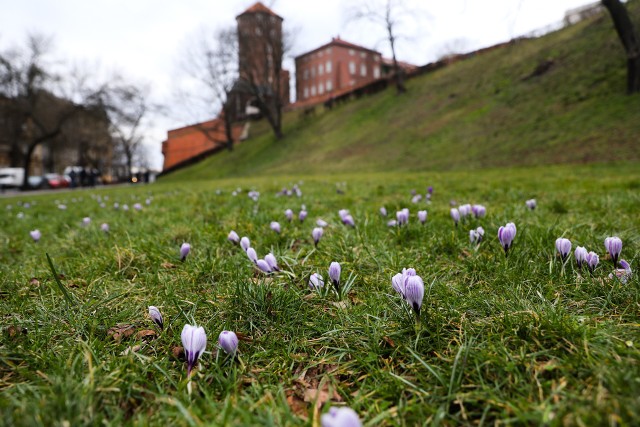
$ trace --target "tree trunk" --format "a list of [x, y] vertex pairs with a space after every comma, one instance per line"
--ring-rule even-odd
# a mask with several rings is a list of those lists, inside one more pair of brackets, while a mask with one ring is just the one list
[[35, 150], [37, 146], [44, 142], [57, 136], [61, 131], [61, 127], [58, 127], [55, 131], [39, 137], [32, 141], [28, 148], [23, 161], [24, 176], [23, 181], [21, 188], [23, 191], [29, 189], [28, 180], [29, 169], [32, 155]]
[[602, 4], [607, 8], [613, 21], [616, 31], [620, 40], [623, 45], [627, 55], [627, 94], [640, 93], [640, 43], [633, 24], [625, 7], [619, 0], [602, 0]]
[[403, 71], [399, 65], [396, 57], [395, 48], [395, 38], [393, 35], [393, 30], [392, 26], [388, 22], [387, 28], [388, 34], [392, 55], [394, 70], [397, 92], [399, 94], [405, 93], [407, 89], [404, 83], [404, 78]]
[[233, 137], [233, 123], [232, 114], [228, 99], [230, 98], [227, 95], [227, 101], [223, 105], [223, 109], [225, 128], [225, 133], [227, 140], [226, 146], [229, 151], [233, 151], [233, 146], [234, 142]]

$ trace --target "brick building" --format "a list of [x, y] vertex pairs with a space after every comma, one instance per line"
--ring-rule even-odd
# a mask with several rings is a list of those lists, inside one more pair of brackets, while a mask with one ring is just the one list
[[295, 58], [296, 74], [296, 101], [301, 102], [322, 101], [329, 98], [334, 94], [349, 90], [381, 78], [383, 60], [380, 52], [353, 44], [336, 37], [328, 43]]

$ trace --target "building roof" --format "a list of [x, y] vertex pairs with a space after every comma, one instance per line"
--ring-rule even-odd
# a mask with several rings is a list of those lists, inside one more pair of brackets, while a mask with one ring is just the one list
[[246, 14], [260, 13], [264, 13], [278, 18], [283, 21], [283, 18], [278, 15], [262, 3], [260, 2], [256, 2], [256, 3], [237, 16], [236, 18]]
[[296, 61], [299, 58], [303, 57], [320, 50], [332, 46], [337, 46], [369, 52], [375, 53], [380, 55], [380, 52], [346, 41], [337, 36], [338, 37], [333, 37], [331, 41], [321, 46], [302, 54], [295, 57]]

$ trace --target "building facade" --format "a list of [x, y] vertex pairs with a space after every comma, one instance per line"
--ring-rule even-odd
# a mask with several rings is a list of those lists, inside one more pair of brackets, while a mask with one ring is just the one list
[[296, 74], [296, 102], [320, 102], [330, 98], [334, 95], [374, 81], [382, 77], [382, 56], [380, 52], [353, 44], [336, 37], [326, 44], [295, 58]]

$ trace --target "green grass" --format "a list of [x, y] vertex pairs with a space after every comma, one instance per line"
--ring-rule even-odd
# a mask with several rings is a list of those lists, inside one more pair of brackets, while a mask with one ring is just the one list
[[[0, 199], [0, 313], [2, 320], [0, 351], [0, 419], [3, 425], [312, 425], [330, 405], [348, 405], [358, 412], [365, 425], [633, 425], [640, 418], [640, 282], [638, 278], [640, 172], [635, 162], [610, 165], [557, 166], [434, 173], [394, 173], [244, 178], [192, 183], [163, 183], [147, 186]], [[184, 323], [203, 325], [210, 340], [193, 380], [193, 393], [188, 395], [185, 363], [174, 355]], [[414, 267], [427, 286], [420, 326], [391, 287], [390, 278], [404, 267]], [[561, 235], [600, 254], [601, 263], [593, 276], [578, 273], [571, 258], [563, 269], [554, 251], [554, 240]], [[340, 261], [344, 277], [355, 274], [354, 286], [341, 303], [332, 291], [323, 297], [307, 289], [308, 275], [317, 271], [326, 279], [330, 262]], [[225, 240], [230, 229], [249, 237], [261, 257], [273, 250], [284, 272], [269, 278], [254, 271], [241, 249]], [[613, 267], [605, 258], [603, 240], [617, 234], [624, 242], [622, 254], [636, 272], [626, 285], [607, 278]], [[165, 330], [149, 341], [130, 336], [115, 341], [108, 331], [117, 325], [133, 325], [137, 331], [155, 329], [146, 312], [149, 305], [158, 306], [165, 317]], [[454, 227], [449, 215], [449, 200], [485, 204], [488, 217]], [[244, 334], [237, 360], [229, 360], [217, 351], [217, 336], [224, 328]], [[497, 227], [515, 221], [519, 230], [510, 256], [506, 260], [496, 237]], [[377, 212], [383, 204], [391, 213], [408, 206], [412, 215], [407, 227], [391, 230]], [[330, 223], [317, 249], [312, 246], [311, 231], [318, 217]], [[432, 204], [410, 204], [412, 188], [423, 194], [429, 184], [435, 188]], [[480, 225], [486, 230], [486, 239], [477, 249], [468, 242], [468, 229]], [[303, 203], [310, 213], [305, 223], [284, 220], [284, 209], [298, 211]], [[302, 198], [275, 197], [277, 190], [301, 181]], [[339, 224], [337, 210], [349, 208], [358, 226], [352, 229]], [[112, 209], [113, 202], [130, 205], [154, 198], [141, 212]], [[179, 246], [187, 240], [194, 248], [184, 264], [178, 260]], [[55, 281], [44, 254], [50, 255], [68, 299]], [[414, 216], [420, 207], [429, 210], [428, 224], [420, 225]], [[40, 228], [44, 237], [37, 245], [30, 240], [29, 230]], [[539, 209], [528, 212], [523, 201], [536, 197]], [[262, 193], [256, 204], [245, 195], [250, 188]], [[279, 236], [268, 228], [273, 219], [283, 224]], [[108, 221], [112, 232], [104, 235], [98, 227]], [[88, 228], [79, 225], [86, 215], [93, 219]], [[243, 190], [235, 197], [230, 193], [239, 186]], [[138, 352], [122, 353], [139, 344]]]
[[[640, 109], [640, 97], [625, 95], [626, 73], [625, 55], [608, 15], [602, 15], [535, 40], [523, 40], [410, 80], [407, 94], [397, 97], [394, 89], [347, 103], [326, 112], [319, 106], [316, 116], [304, 118], [296, 111], [285, 114], [285, 138], [280, 141], [274, 140], [265, 122], [253, 123], [250, 139], [241, 143], [233, 153], [222, 152], [193, 167], [172, 173], [163, 179], [174, 181], [227, 177], [398, 171], [419, 172], [553, 164], [576, 164], [640, 159], [640, 145], [637, 140], [640, 129], [637, 113]], [[542, 62], [552, 58], [555, 64], [546, 74], [527, 80], [522, 80]], [[629, 1], [628, 6], [635, 21], [640, 23], [640, 1]]]

